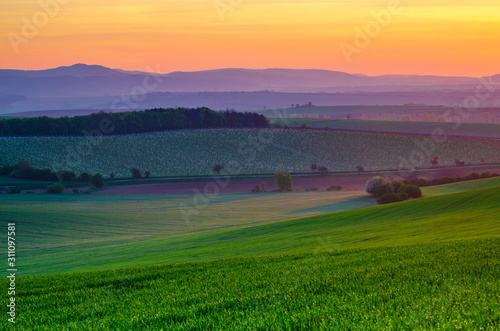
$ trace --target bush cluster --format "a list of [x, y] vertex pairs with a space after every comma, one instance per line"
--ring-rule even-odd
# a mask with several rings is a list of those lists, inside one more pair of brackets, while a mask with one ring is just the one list
[[367, 181], [365, 191], [371, 194], [378, 199], [378, 204], [384, 204], [397, 202], [404, 201], [410, 199], [416, 199], [422, 197], [422, 193], [419, 187], [399, 181], [394, 180], [389, 183], [383, 177], [377, 176]]
[[47, 187], [47, 193], [52, 194], [59, 194], [64, 193], [65, 189], [65, 187], [64, 185], [59, 183], [56, 183], [52, 185]]

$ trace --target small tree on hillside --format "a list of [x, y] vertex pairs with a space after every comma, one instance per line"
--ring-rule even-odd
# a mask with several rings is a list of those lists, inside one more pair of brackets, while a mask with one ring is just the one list
[[151, 172], [149, 171], [147, 171], [143, 174], [145, 174], [146, 178], [149, 178], [151, 174]]
[[327, 174], [328, 174], [328, 170], [327, 167], [323, 166], [320, 166], [319, 168], [318, 166], [318, 170], [321, 174], [323, 176]]
[[224, 168], [225, 167], [219, 164], [215, 164], [217, 165], [214, 165], [212, 169], [214, 173], [215, 171], [219, 176], [220, 174], [220, 173]]
[[358, 174], [359, 175], [363, 172], [365, 171], [363, 167], [359, 165], [357, 166], [356, 167]]
[[274, 174], [274, 178], [277, 188], [281, 191], [292, 191], [293, 185], [292, 178], [291, 180], [291, 175], [288, 173], [283, 171], [279, 171]]
[[313, 163], [310, 168], [311, 168], [312, 172], [315, 173], [318, 169], [318, 168], [317, 164]]

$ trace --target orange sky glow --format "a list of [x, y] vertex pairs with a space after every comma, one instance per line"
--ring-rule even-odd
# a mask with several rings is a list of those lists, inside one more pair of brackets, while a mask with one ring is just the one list
[[159, 68], [161, 72], [202, 70], [220, 68], [309, 68], [334, 70], [372, 75], [387, 74], [424, 74], [462, 76], [486, 76], [500, 73], [499, 61], [500, 55], [500, 7], [497, 0], [319, 0], [315, 1], [287, 0], [145, 0], [140, 1], [118, 0], [95, 1], [91, 0], [3, 0], [0, 6], [0, 68], [36, 70], [78, 63], [98, 64], [113, 68], [145, 71], [147, 67]]

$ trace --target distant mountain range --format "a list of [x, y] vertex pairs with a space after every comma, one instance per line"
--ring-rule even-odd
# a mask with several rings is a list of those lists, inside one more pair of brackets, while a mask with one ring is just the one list
[[[268, 69], [257, 70], [245, 69], [224, 69], [190, 72], [175, 72], [153, 76], [148, 72], [127, 71], [95, 65], [76, 64], [72, 66], [36, 71], [10, 70], [0, 70], [0, 114], [15, 113], [24, 111], [70, 109], [110, 109], [117, 105], [117, 98], [122, 99], [146, 92], [147, 96], [136, 98], [134, 102], [121, 102], [119, 108], [137, 108], [177, 106], [210, 106], [216, 109], [234, 108], [239, 109], [253, 109], [253, 107], [284, 107], [293, 102], [301, 102], [303, 98], [291, 98], [291, 94], [304, 95], [304, 101], [320, 102], [334, 102], [341, 93], [342, 104], [369, 104], [372, 96], [381, 104], [399, 104], [403, 102], [427, 103], [432, 100], [433, 104], [440, 101], [435, 94], [440, 91], [443, 95], [473, 91], [479, 83], [478, 78], [464, 77], [393, 75], [371, 76], [324, 70]], [[240, 103], [234, 97], [242, 92], [248, 93]], [[500, 74], [484, 80], [500, 81]], [[389, 96], [395, 92], [399, 92], [397, 100]], [[317, 94], [332, 94], [331, 99], [323, 95], [318, 99]], [[450, 102], [448, 95], [442, 100], [443, 104]], [[500, 91], [500, 83], [495, 85], [494, 90]], [[402, 100], [401, 95], [408, 95], [407, 99]]]

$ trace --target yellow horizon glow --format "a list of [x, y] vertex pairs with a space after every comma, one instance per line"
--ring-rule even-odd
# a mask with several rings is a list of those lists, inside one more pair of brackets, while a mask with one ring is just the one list
[[[385, 74], [421, 74], [463, 76], [484, 76], [500, 73], [500, 68], [496, 68], [500, 51], [500, 8], [496, 0], [457, 0], [453, 1], [409, 0], [340, 0], [336, 1], [252, 0], [145, 0], [141, 2], [126, 0], [109, 0], [104, 3], [93, 0], [58, 0], [63, 3], [46, 25], [39, 26], [37, 34], [18, 46], [19, 51], [15, 52], [9, 39], [13, 33], [22, 38], [23, 18], [33, 23], [34, 15], [44, 12], [36, 0], [5, 0], [0, 11], [0, 58], [1, 68], [36, 70], [78, 63], [96, 64], [128, 70], [145, 70], [147, 66], [160, 68], [161, 72], [202, 70], [233, 67], [246, 68], [272, 68], [325, 69], [372, 75]], [[354, 46], [355, 27], [363, 29], [374, 20], [372, 12], [386, 11], [390, 2], [399, 3], [403, 12], [391, 15], [391, 22], [380, 30], [366, 47], [358, 48], [359, 52], [352, 55], [350, 62], [346, 61], [340, 46], [343, 42]], [[221, 17], [214, 7], [215, 3], [234, 7]], [[57, 0], [42, 0], [44, 4]]]

